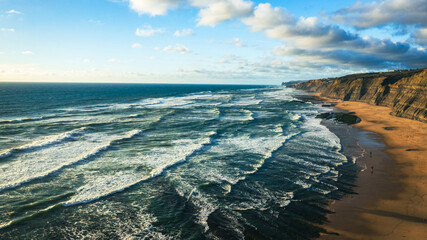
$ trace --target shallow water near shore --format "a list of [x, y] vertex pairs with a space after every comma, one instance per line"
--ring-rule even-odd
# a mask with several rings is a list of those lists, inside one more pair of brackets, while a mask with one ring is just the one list
[[353, 164], [361, 149], [342, 155], [340, 139], [315, 117], [320, 113], [330, 110], [308, 101], [297, 100], [301, 91], [279, 87], [250, 86], [97, 84], [1, 84], [0, 139], [0, 239], [34, 239], [66, 238], [119, 239], [303, 239], [316, 238], [323, 230], [317, 226], [326, 220], [327, 206], [331, 200], [350, 192], [358, 167]]

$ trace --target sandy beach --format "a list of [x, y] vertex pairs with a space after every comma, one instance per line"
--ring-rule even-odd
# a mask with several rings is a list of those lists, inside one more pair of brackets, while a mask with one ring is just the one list
[[361, 130], [357, 132], [360, 144], [365, 150], [364, 156], [358, 159], [358, 165], [366, 170], [359, 173], [354, 191], [359, 194], [347, 195], [344, 199], [332, 203], [330, 207], [334, 214], [328, 215], [329, 223], [325, 226], [328, 232], [339, 234], [322, 235], [321, 239], [426, 239], [427, 233], [427, 124], [413, 120], [391, 116], [389, 108], [362, 103], [325, 99], [325, 101], [336, 104], [337, 108], [356, 113], [363, 121], [353, 126]]

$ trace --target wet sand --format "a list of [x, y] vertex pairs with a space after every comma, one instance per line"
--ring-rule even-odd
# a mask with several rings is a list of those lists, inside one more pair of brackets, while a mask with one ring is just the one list
[[353, 129], [351, 135], [356, 136], [361, 146], [365, 151], [365, 155], [357, 159], [357, 164], [366, 170], [360, 172], [355, 184], [358, 186], [353, 190], [359, 194], [348, 195], [344, 198], [331, 204], [330, 209], [336, 213], [328, 215], [329, 223], [324, 226], [328, 231], [339, 235], [330, 234], [324, 235], [320, 239], [427, 239], [427, 124], [413, 120], [391, 116], [389, 108], [357, 102], [348, 102], [326, 99], [327, 102], [336, 103], [337, 108], [353, 112], [363, 120], [359, 123], [354, 125], [357, 129]]

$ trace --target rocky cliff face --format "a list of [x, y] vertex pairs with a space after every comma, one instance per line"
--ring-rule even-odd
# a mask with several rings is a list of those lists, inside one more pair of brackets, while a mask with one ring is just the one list
[[406, 118], [427, 122], [427, 69], [421, 69], [417, 70], [400, 71], [381, 73], [355, 74], [332, 79], [325, 79], [313, 80], [301, 83], [291, 85], [291, 87], [319, 93], [321, 96], [349, 101], [357, 101], [377, 105], [391, 107], [393, 115]]

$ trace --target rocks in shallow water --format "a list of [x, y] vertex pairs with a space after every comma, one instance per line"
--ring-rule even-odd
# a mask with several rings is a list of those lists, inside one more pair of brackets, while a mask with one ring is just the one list
[[320, 106], [325, 107], [332, 107], [336, 105], [337, 104], [330, 103], [332, 104], [323, 104]]
[[324, 113], [317, 115], [317, 118], [328, 119], [335, 119], [336, 121], [348, 124], [355, 124], [361, 122], [361, 119], [355, 115], [354, 114], [353, 112], [349, 113], [339, 112], [328, 112]]

